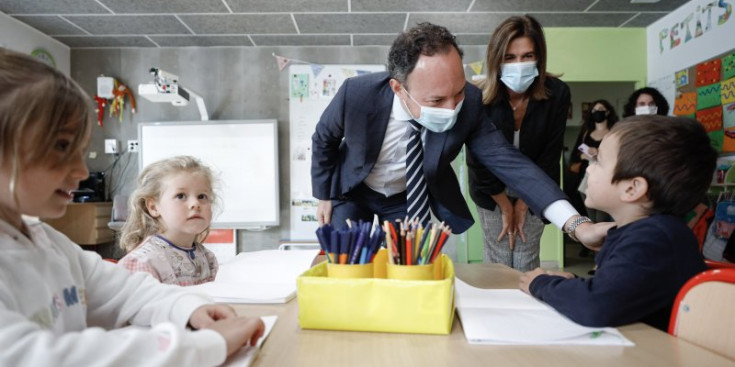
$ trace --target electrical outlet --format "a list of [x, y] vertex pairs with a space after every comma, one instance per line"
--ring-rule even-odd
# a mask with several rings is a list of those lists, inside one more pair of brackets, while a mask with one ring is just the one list
[[138, 140], [128, 140], [127, 143], [127, 151], [131, 153], [137, 153], [139, 150], [139, 144]]
[[105, 153], [108, 154], [115, 154], [119, 153], [118, 141], [115, 139], [105, 139], [104, 143]]

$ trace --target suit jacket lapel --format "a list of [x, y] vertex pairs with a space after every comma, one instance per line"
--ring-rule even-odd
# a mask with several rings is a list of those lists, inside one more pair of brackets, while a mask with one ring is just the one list
[[391, 112], [394, 93], [387, 82], [379, 93], [377, 100], [377, 105], [373, 108], [371, 113], [367, 117], [367, 123], [375, 124], [375, 128], [370, 130], [375, 132], [365, 139], [368, 141], [366, 155], [366, 162], [371, 165], [375, 163], [379, 155], [385, 135]]

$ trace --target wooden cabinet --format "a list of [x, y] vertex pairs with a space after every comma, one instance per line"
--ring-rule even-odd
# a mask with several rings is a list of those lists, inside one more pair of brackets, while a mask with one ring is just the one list
[[112, 202], [92, 202], [90, 203], [70, 203], [63, 217], [52, 219], [41, 219], [45, 222], [66, 235], [74, 242], [80, 245], [94, 245], [112, 241], [114, 240], [114, 233], [108, 226], [111, 216], [112, 206]]

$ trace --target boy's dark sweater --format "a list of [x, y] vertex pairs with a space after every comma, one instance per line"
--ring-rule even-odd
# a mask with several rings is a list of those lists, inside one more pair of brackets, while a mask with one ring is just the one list
[[555, 308], [559, 312], [580, 324], [588, 326], [619, 326], [640, 321], [662, 330], [667, 330], [674, 299], [685, 282], [706, 268], [695, 237], [682, 219], [671, 215], [655, 215], [635, 221], [619, 228], [611, 229], [596, 259], [598, 267], [595, 276], [590, 279], [566, 279], [558, 276], [540, 275], [529, 286], [531, 294]]

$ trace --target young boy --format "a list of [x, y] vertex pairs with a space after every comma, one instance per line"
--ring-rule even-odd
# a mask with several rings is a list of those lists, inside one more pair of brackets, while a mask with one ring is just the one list
[[590, 279], [575, 278], [573, 274], [561, 272], [548, 272], [539, 268], [522, 276], [520, 286], [522, 290], [545, 302], [577, 323], [589, 326], [617, 326], [641, 321], [666, 331], [674, 299], [685, 282], [706, 268], [695, 237], [682, 217], [697, 204], [708, 188], [714, 171], [717, 154], [711, 146], [708, 136], [699, 122], [690, 119], [658, 116], [634, 116], [616, 124], [600, 145], [596, 159], [588, 167], [588, 188], [585, 206], [610, 213], [617, 226], [610, 229], [596, 259], [597, 269], [595, 277]]

